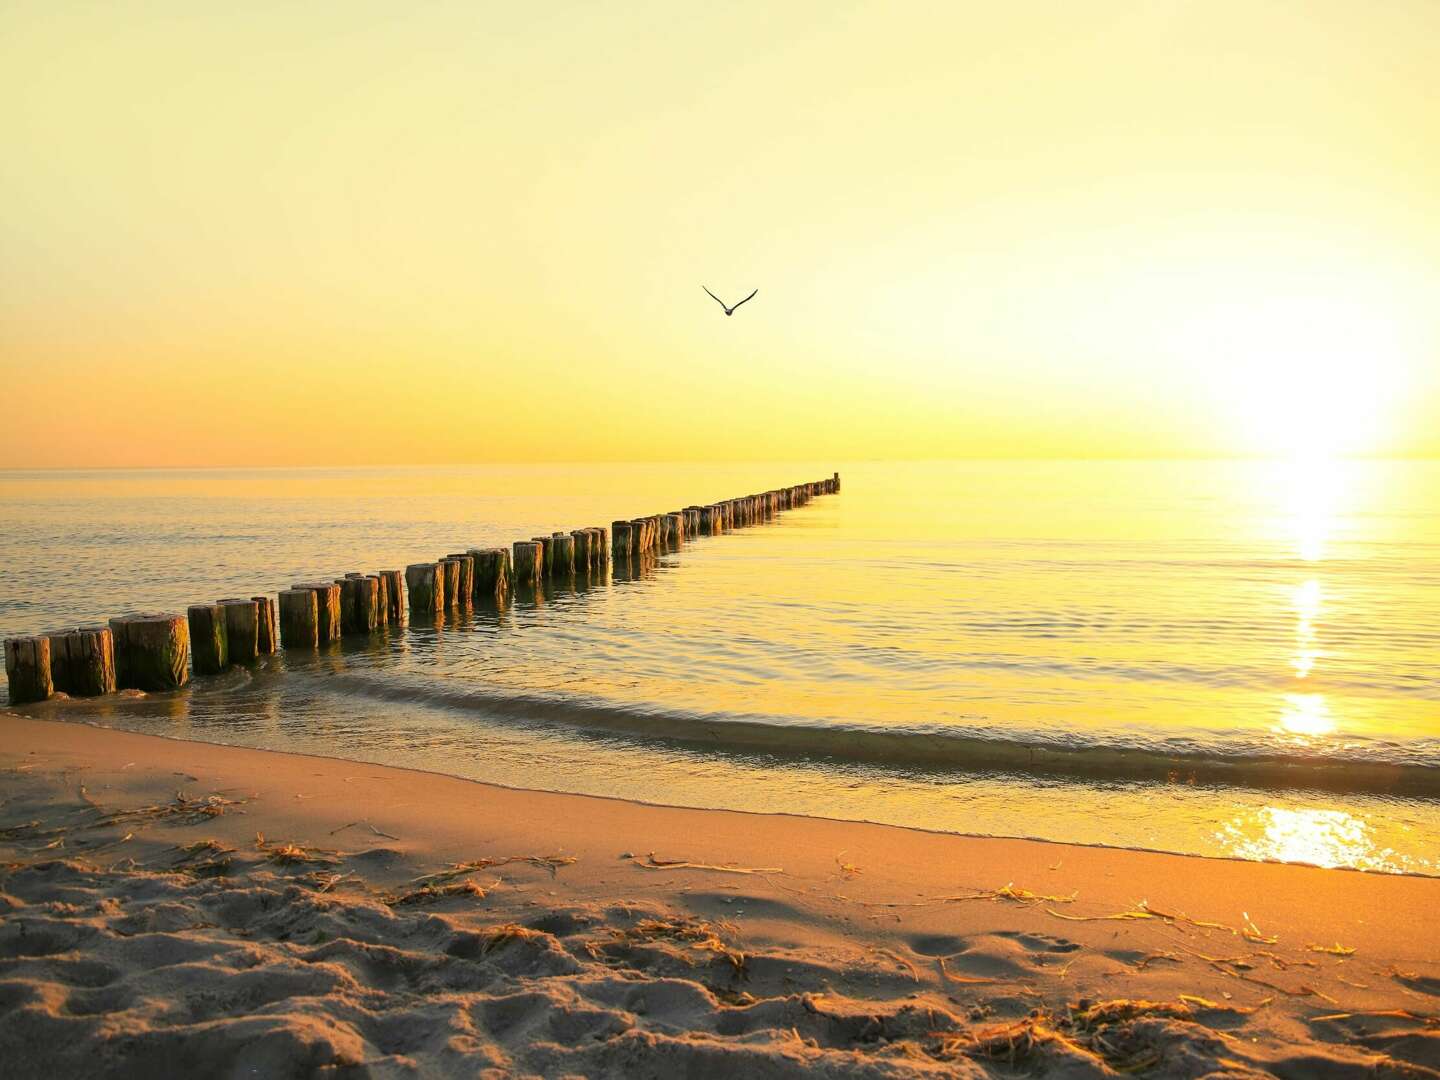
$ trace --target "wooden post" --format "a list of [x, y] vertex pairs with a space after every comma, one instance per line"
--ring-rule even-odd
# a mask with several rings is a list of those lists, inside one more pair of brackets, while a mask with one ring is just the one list
[[511, 558], [509, 549], [501, 548], [471, 549], [468, 553], [473, 557], [475, 566], [474, 597], [477, 602], [503, 602], [510, 592], [511, 570]]
[[409, 605], [412, 613], [432, 618], [444, 609], [444, 583], [443, 570], [438, 562], [409, 564], [405, 569], [406, 586], [409, 594]]
[[374, 633], [382, 624], [382, 607], [380, 595], [380, 578], [372, 574], [361, 579], [359, 599], [360, 609], [357, 615], [357, 625], [364, 625], [366, 633]]
[[387, 583], [386, 599], [388, 607], [388, 622], [393, 625], [404, 625], [406, 612], [404, 589], [404, 573], [400, 570], [383, 570], [378, 573]]
[[518, 587], [533, 589], [539, 587], [544, 571], [544, 552], [543, 545], [536, 541], [516, 541], [513, 545], [515, 582]]
[[341, 588], [342, 632], [351, 635], [367, 635], [378, 628], [378, 578], [357, 574], [349, 574], [338, 582]]
[[591, 549], [594, 538], [590, 530], [582, 528], [573, 530], [570, 534], [573, 544], [574, 563], [577, 574], [587, 575], [594, 569], [593, 555]]
[[112, 618], [109, 622], [113, 637], [117, 676], [117, 686], [155, 692], [178, 689], [189, 682], [190, 646], [187, 622], [183, 616], [171, 614], [142, 614]]
[[460, 581], [461, 567], [459, 561], [447, 557], [439, 561], [443, 578], [443, 602], [446, 609], [458, 606], [459, 602], [458, 592]]
[[389, 581], [382, 571], [372, 575], [367, 575], [375, 580], [377, 588], [376, 615], [377, 627], [383, 628], [388, 625], [390, 608], [388, 595]]
[[53, 689], [75, 696], [97, 696], [114, 692], [116, 688], [114, 662], [113, 637], [108, 627], [101, 626], [78, 627], [49, 636]]
[[257, 603], [252, 600], [231, 598], [219, 600], [219, 605], [224, 609], [229, 660], [231, 664], [252, 664], [258, 659], [259, 616]]
[[318, 606], [316, 590], [297, 587], [280, 592], [278, 599], [280, 628], [283, 644], [287, 651], [316, 648], [320, 641], [318, 625]]
[[457, 603], [463, 606], [468, 606], [473, 602], [475, 561], [473, 557], [466, 552], [448, 554], [447, 558], [458, 560], [460, 564], [457, 594]]
[[576, 570], [575, 549], [575, 541], [572, 535], [565, 533], [555, 533], [552, 537], [547, 553], [547, 564], [550, 569], [551, 577], [563, 580], [574, 576]]
[[611, 548], [610, 531], [605, 527], [589, 527], [595, 539], [592, 549], [595, 554], [596, 560], [595, 564], [598, 569], [602, 569], [610, 562]]
[[551, 575], [553, 552], [552, 554], [553, 536], [537, 536], [531, 538], [533, 542], [540, 544], [542, 549], [541, 553], [542, 565], [541, 575], [542, 579]]
[[342, 633], [340, 586], [332, 582], [297, 584], [294, 588], [309, 589], [315, 592], [317, 597], [317, 624], [320, 644], [326, 644], [340, 640]]
[[356, 572], [352, 572], [339, 579], [335, 579], [334, 583], [340, 590], [340, 629], [342, 635], [353, 634], [354, 630], [357, 589], [351, 582], [363, 576]]
[[195, 673], [208, 675], [222, 673], [229, 665], [226, 621], [224, 609], [219, 603], [191, 605], [187, 609], [187, 620], [192, 650], [192, 663]]
[[332, 583], [297, 583], [291, 588], [315, 592], [317, 603], [317, 624], [318, 644], [323, 645], [339, 639], [340, 627], [339, 586]]
[[4, 643], [9, 703], [15, 705], [48, 699], [54, 691], [51, 661], [50, 639], [46, 636], [26, 636], [7, 639]]
[[632, 544], [631, 532], [633, 527], [627, 522], [617, 521], [612, 523], [611, 530], [611, 535], [613, 539], [613, 549], [617, 559], [623, 558], [628, 560]]
[[276, 600], [271, 596], [256, 596], [251, 598], [257, 604], [258, 614], [258, 651], [260, 655], [272, 655], [278, 651]]

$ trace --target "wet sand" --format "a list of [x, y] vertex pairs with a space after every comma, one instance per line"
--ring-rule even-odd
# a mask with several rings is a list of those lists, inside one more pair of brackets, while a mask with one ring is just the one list
[[0, 1057], [9, 1076], [101, 1075], [750, 1076], [1233, 1076], [1440, 1076], [1440, 880], [941, 834], [850, 822], [665, 807], [507, 788], [365, 763], [194, 743], [0, 714]]

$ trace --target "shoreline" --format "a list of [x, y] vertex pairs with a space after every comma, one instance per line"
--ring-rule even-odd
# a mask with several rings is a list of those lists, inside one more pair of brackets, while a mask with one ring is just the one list
[[345, 1064], [359, 1075], [691, 1075], [986, 1076], [1015, 1058], [1038, 1073], [1190, 1075], [1245, 1067], [1253, 1075], [1440, 1075], [1440, 944], [1432, 930], [1440, 882], [1430, 878], [943, 833], [831, 819], [677, 807], [508, 787], [364, 762], [228, 746], [0, 713], [0, 1048], [24, 1077], [73, 1070], [132, 1076], [159, 1069], [295, 1071]]
[[863, 825], [943, 837], [1019, 842], [1065, 848], [1158, 855], [1227, 863], [1296, 867], [1333, 872], [1413, 878], [1440, 882], [1440, 872], [1430, 874], [1409, 870], [1379, 870], [1350, 866], [1325, 866], [1310, 862], [1245, 858], [1241, 856], [1177, 851], [1161, 848], [1063, 840], [1020, 834], [969, 832], [879, 821], [866, 818], [845, 818], [780, 810], [768, 811], [654, 801], [617, 795], [606, 795], [535, 786], [525, 786], [475, 778], [441, 770], [391, 764], [367, 758], [333, 756], [237, 743], [225, 743], [150, 732], [139, 732], [86, 719], [57, 719], [33, 717], [0, 707], [0, 724], [8, 717], [47, 724], [66, 724], [180, 743], [222, 747], [290, 758], [303, 758], [328, 763], [365, 765], [423, 777], [438, 777], [519, 794], [529, 793], [614, 802], [636, 807], [749, 815], [761, 818]]

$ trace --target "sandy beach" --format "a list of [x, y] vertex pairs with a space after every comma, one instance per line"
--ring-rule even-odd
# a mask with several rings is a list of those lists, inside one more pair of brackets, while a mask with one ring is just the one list
[[348, 761], [194, 743], [0, 714], [0, 1053], [7, 1076], [104, 1075], [868, 1076], [1111, 1075], [1440, 1076], [1440, 973], [1434, 929], [1440, 880], [940, 834], [829, 820], [672, 808], [495, 786]]

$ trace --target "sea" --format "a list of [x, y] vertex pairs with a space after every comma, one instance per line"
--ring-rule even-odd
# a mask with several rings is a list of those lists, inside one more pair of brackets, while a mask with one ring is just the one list
[[642, 566], [618, 567], [513, 599], [204, 677], [178, 693], [48, 702], [18, 707], [24, 714], [183, 738], [405, 766], [509, 785], [671, 804], [865, 820], [934, 830], [1440, 876], [1440, 461], [1024, 461], [555, 464], [448, 467], [0, 472], [0, 637], [55, 630], [133, 611], [184, 611], [186, 605], [439, 558], [448, 553], [731, 498], [842, 473], [842, 490], [730, 534], [698, 537]]

